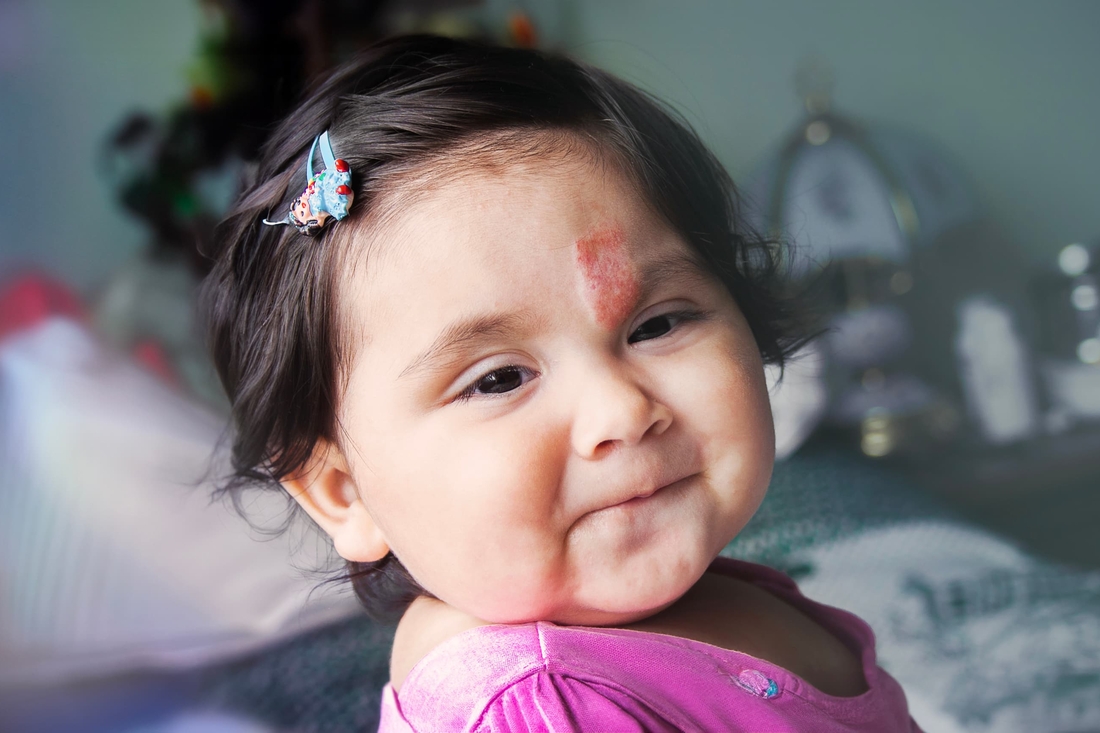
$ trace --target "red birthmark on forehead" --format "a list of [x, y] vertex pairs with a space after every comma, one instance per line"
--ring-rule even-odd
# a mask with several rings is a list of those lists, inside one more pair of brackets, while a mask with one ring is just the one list
[[599, 229], [577, 240], [576, 245], [576, 256], [583, 281], [583, 289], [586, 300], [592, 309], [599, 324], [609, 328], [617, 326], [629, 313], [634, 306], [640, 289], [640, 283], [625, 246], [625, 235], [619, 226], [612, 226]]

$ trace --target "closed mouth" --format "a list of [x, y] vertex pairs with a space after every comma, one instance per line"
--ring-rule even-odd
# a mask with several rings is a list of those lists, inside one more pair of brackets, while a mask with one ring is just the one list
[[692, 474], [659, 487], [647, 493], [641, 494], [616, 504], [611, 505], [607, 508], [626, 507], [642, 503], [667, 489], [675, 487], [692, 478], [696, 474]]

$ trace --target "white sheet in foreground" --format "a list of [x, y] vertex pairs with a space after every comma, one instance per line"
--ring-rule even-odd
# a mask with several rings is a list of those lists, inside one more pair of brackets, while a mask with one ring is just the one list
[[921, 522], [866, 531], [855, 537], [817, 547], [799, 555], [814, 569], [810, 576], [798, 580], [804, 593], [813, 599], [849, 610], [864, 618], [876, 632], [880, 664], [899, 680], [906, 692], [914, 718], [925, 730], [949, 733], [1063, 733], [1100, 730], [1100, 572], [1082, 572], [1038, 561], [1004, 540], [983, 531], [943, 522]]

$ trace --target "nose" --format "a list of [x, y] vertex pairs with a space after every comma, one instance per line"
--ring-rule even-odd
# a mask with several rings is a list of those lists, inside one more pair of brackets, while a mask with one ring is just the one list
[[647, 435], [660, 435], [673, 423], [671, 410], [647, 391], [623, 364], [613, 363], [589, 368], [585, 370], [572, 432], [573, 450], [585, 459], [596, 459], [616, 447], [636, 444]]

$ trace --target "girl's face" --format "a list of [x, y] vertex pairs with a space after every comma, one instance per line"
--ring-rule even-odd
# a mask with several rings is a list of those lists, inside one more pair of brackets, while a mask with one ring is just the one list
[[770, 477], [774, 439], [760, 356], [748, 326], [725, 288], [695, 264], [690, 247], [647, 208], [631, 184], [607, 166], [560, 161], [542, 168], [520, 166], [464, 176], [421, 195], [370, 244], [370, 260], [344, 283], [340, 304], [358, 339], [340, 414], [342, 459], [364, 509], [347, 520], [382, 538], [422, 586], [444, 602], [489, 622], [553, 621], [589, 625], [625, 623], [647, 616], [682, 596], [758, 508]]

